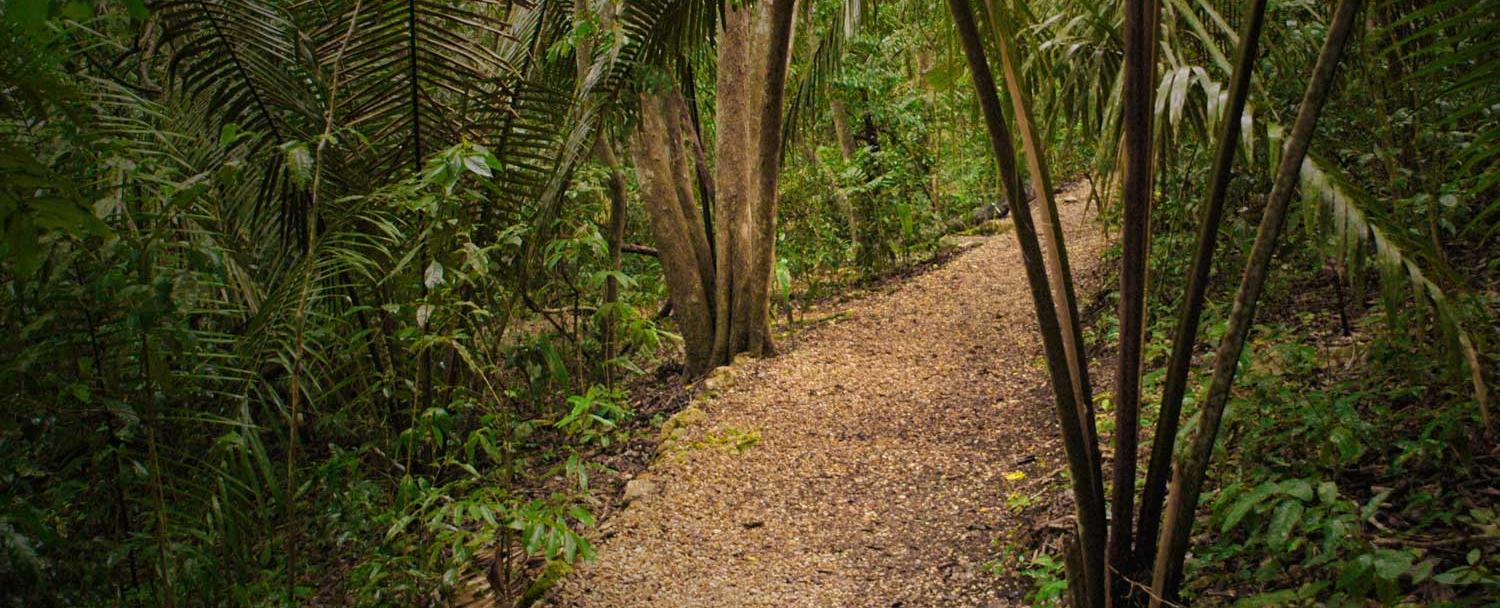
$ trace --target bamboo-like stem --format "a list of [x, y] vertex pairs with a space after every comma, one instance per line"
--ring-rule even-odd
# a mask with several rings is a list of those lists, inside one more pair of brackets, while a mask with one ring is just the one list
[[1291, 133], [1287, 141], [1270, 195], [1230, 313], [1226, 333], [1216, 352], [1214, 371], [1190, 450], [1178, 461], [1173, 478], [1172, 500], [1168, 503], [1154, 570], [1152, 608], [1160, 608], [1164, 601], [1176, 601], [1182, 578], [1182, 569], [1197, 504], [1223, 413], [1253, 319], [1256, 304], [1268, 273], [1284, 222], [1289, 202], [1298, 182], [1301, 164], [1307, 152], [1316, 124], [1333, 82], [1340, 56], [1351, 31], [1362, 0], [1340, 0]]
[[1152, 182], [1152, 86], [1155, 56], [1152, 31], [1158, 4], [1152, 0], [1127, 0], [1125, 4], [1122, 133], [1124, 160], [1122, 180], [1122, 224], [1119, 320], [1119, 347], [1115, 391], [1114, 462], [1110, 503], [1110, 530], [1107, 559], [1110, 571], [1111, 605], [1122, 605], [1129, 592], [1129, 586], [1121, 579], [1133, 570], [1132, 536], [1140, 403], [1141, 356], [1144, 333], [1147, 260]]
[[1093, 499], [1103, 494], [1097, 468], [1092, 467], [1078, 411], [1079, 405], [1069, 375], [1061, 332], [1036, 231], [1015, 164], [1015, 152], [996, 90], [996, 86], [968, 0], [948, 0], [974, 84], [994, 155], [1007, 194], [1014, 208], [1013, 221], [1039, 325], [1066, 453], [1078, 512], [1086, 596], [1090, 607], [1104, 606], [1103, 556], [1105, 533], [1104, 505]]
[[[168, 518], [157, 433], [161, 418], [157, 403], [157, 392], [160, 388], [155, 380], [165, 375], [166, 371], [160, 368], [160, 359], [152, 355], [151, 327], [142, 324], [140, 340], [141, 344], [140, 369], [143, 388], [140, 395], [147, 422], [145, 426], [151, 478], [150, 487], [154, 505], [154, 540], [156, 545], [162, 595], [158, 599], [161, 606], [171, 608], [176, 606], [172, 552], [170, 547]], [[157, 226], [139, 241], [140, 252], [139, 273], [141, 284], [150, 285], [153, 281], [153, 264], [151, 243], [159, 242], [161, 226], [159, 221]]]
[[1048, 264], [1048, 278], [1059, 317], [1065, 351], [1074, 392], [1080, 405], [1078, 409], [1092, 468], [1098, 469], [1100, 461], [1094, 417], [1092, 392], [1074, 283], [1059, 214], [1053, 194], [1051, 173], [1047, 162], [1044, 141], [1037, 130], [1018, 65], [1014, 30], [996, 9], [994, 0], [985, 0], [1000, 53], [1002, 70], [1025, 153], [1030, 180], [1044, 211], [1036, 218], [1040, 224], [1043, 252]]
[[1252, 0], [1242, 27], [1223, 120], [1220, 126], [1217, 151], [1211, 172], [1210, 185], [1198, 231], [1197, 243], [1173, 341], [1145, 484], [1142, 490], [1138, 530], [1136, 536], [1136, 565], [1150, 565], [1155, 559], [1156, 542], [1180, 417], [1188, 373], [1202, 311], [1225, 201], [1242, 124], [1241, 118], [1248, 96], [1267, 0]]

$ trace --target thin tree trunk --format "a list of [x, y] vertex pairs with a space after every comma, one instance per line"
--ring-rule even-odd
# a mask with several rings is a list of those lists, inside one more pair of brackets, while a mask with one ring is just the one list
[[1048, 279], [1057, 308], [1070, 375], [1076, 398], [1082, 407], [1078, 409], [1092, 468], [1098, 470], [1100, 461], [1092, 398], [1092, 391], [1074, 285], [1059, 214], [1053, 194], [1052, 182], [1043, 139], [1037, 131], [1020, 72], [1014, 42], [1015, 34], [1010, 25], [995, 8], [994, 0], [985, 0], [995, 32], [1007, 88], [1024, 149], [1032, 188], [1043, 205], [1043, 213], [1037, 216], [1041, 231], [1041, 242], [1048, 267]]
[[1015, 233], [1020, 247], [1041, 334], [1077, 505], [1086, 593], [1089, 607], [1104, 606], [1104, 583], [1103, 562], [1105, 534], [1104, 505], [1093, 499], [1103, 494], [1098, 470], [1092, 467], [1078, 410], [1080, 406], [1072, 386], [1055, 306], [1050, 293], [1046, 270], [1029, 207], [1015, 165], [1015, 153], [996, 91], [995, 84], [968, 0], [947, 0], [970, 68], [991, 144], [1006, 192], [1014, 206]]
[[1152, 78], [1155, 56], [1152, 31], [1157, 6], [1154, 0], [1126, 0], [1124, 21], [1124, 66], [1122, 131], [1125, 170], [1122, 176], [1122, 225], [1119, 321], [1119, 352], [1116, 372], [1114, 450], [1108, 559], [1111, 605], [1124, 605], [1131, 589], [1124, 577], [1131, 572], [1133, 517], [1140, 402], [1141, 355], [1144, 332], [1147, 249], [1152, 181]]
[[1138, 532], [1136, 536], [1136, 564], [1144, 567], [1155, 560], [1156, 543], [1186, 385], [1225, 201], [1241, 130], [1242, 116], [1248, 95], [1267, 0], [1253, 0], [1240, 32], [1235, 65], [1228, 94], [1228, 104], [1220, 127], [1218, 145], [1210, 179], [1210, 188], [1199, 227], [1197, 244], [1173, 342], [1145, 485], [1142, 491]]
[[1172, 483], [1172, 499], [1167, 506], [1154, 574], [1152, 608], [1177, 599], [1182, 577], [1182, 569], [1197, 504], [1222, 417], [1254, 315], [1256, 305], [1269, 270], [1292, 195], [1320, 113], [1332, 84], [1341, 53], [1349, 36], [1362, 0], [1340, 0], [1284, 152], [1229, 318], [1227, 331], [1216, 353], [1214, 372], [1191, 448], [1177, 464]]
[[[625, 181], [614, 153], [606, 135], [601, 133], [595, 144], [595, 156], [608, 170], [608, 188], [610, 205], [605, 236], [608, 250], [610, 269], [617, 274], [621, 269], [623, 241], [625, 237], [628, 208]], [[607, 386], [613, 387], [616, 381], [614, 360], [618, 353], [616, 330], [619, 320], [615, 309], [619, 299], [619, 286], [616, 277], [612, 275], [606, 279], [605, 307], [607, 311], [603, 320], [603, 347], [605, 362], [604, 370]]]
[[[152, 355], [150, 327], [142, 325], [140, 339], [141, 407], [146, 416], [146, 429], [149, 466], [151, 475], [150, 488], [153, 498], [154, 534], [161, 580], [160, 604], [166, 608], [172, 608], [176, 606], [174, 560], [169, 541], [169, 527], [157, 432], [162, 419], [156, 392], [160, 390], [154, 379], [165, 376], [166, 370], [160, 369], [161, 358]], [[147, 239], [142, 239], [139, 267], [138, 271], [142, 284], [152, 284], [153, 264], [152, 252]], [[289, 581], [290, 570], [294, 569], [294, 560], [288, 556]], [[148, 238], [154, 237], [155, 231], [147, 231]]]
[[[605, 234], [611, 270], [617, 273], [621, 268], [621, 250], [626, 226], [627, 198], [625, 181], [610, 143], [607, 132], [601, 132], [596, 138], [593, 151], [595, 159], [605, 166], [608, 173], [607, 188], [610, 205]], [[615, 367], [613, 361], [616, 355], [615, 330], [618, 320], [613, 311], [618, 300], [619, 285], [614, 275], [606, 278], [605, 306], [606, 312], [602, 321], [601, 340], [605, 363], [604, 373], [607, 386], [613, 387]], [[592, 43], [587, 38], [577, 44], [576, 53], [577, 78], [581, 81], [586, 78], [592, 61]], [[587, 15], [588, 0], [575, 0], [575, 16], [580, 17]], [[601, 16], [607, 20], [612, 20], [613, 14]]]
[[847, 111], [842, 102], [833, 99], [830, 103], [830, 110], [837, 140], [844, 159], [849, 160], [853, 155], [856, 149], [854, 139], [847, 121]]
[[[842, 102], [834, 100], [830, 102], [830, 111], [841, 156], [846, 165], [851, 162], [857, 149], [853, 136], [847, 121], [847, 111]], [[845, 216], [850, 239], [855, 245], [857, 252], [867, 248], [865, 241], [860, 236], [858, 217], [853, 204], [841, 187], [836, 187], [834, 195], [838, 206]], [[838, 176], [834, 176], [834, 181], [838, 182]]]

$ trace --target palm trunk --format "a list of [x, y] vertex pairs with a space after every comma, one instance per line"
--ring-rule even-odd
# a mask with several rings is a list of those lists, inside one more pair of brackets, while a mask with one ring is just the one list
[[1155, 56], [1152, 31], [1157, 5], [1153, 0], [1126, 0], [1124, 22], [1123, 145], [1125, 169], [1122, 178], [1122, 244], [1120, 279], [1119, 344], [1115, 392], [1114, 464], [1112, 481], [1110, 531], [1108, 557], [1112, 605], [1122, 605], [1130, 591], [1124, 576], [1131, 572], [1133, 516], [1140, 405], [1141, 352], [1144, 332], [1145, 290], [1152, 173], [1152, 78]]
[[1297, 184], [1301, 165], [1306, 155], [1318, 118], [1332, 84], [1341, 53], [1349, 36], [1362, 0], [1340, 0], [1284, 152], [1229, 318], [1227, 331], [1216, 353], [1214, 372], [1202, 410], [1198, 429], [1190, 449], [1177, 464], [1172, 483], [1172, 499], [1167, 506], [1154, 574], [1152, 608], [1177, 599], [1182, 577], [1182, 569], [1196, 508], [1223, 413], [1253, 319], [1255, 308], [1283, 227], [1288, 205]]
[[1093, 407], [1091, 384], [1085, 356], [1080, 317], [1077, 306], [1077, 300], [1059, 215], [1053, 194], [1051, 175], [1046, 160], [1044, 142], [1036, 128], [1018, 66], [1018, 58], [1013, 42], [1015, 35], [1009, 24], [996, 9], [994, 0], [985, 0], [999, 48], [1004, 77], [1024, 149], [1032, 187], [1043, 206], [1043, 213], [1038, 216], [1051, 291], [1056, 304], [1071, 381], [1076, 399], [1082, 405], [1078, 409], [1092, 468], [1098, 470], [1099, 457]]
[[1242, 124], [1241, 119], [1249, 90], [1267, 0], [1253, 0], [1240, 33], [1235, 65], [1210, 180], [1210, 187], [1199, 229], [1197, 244], [1173, 342], [1145, 485], [1142, 492], [1138, 532], [1136, 536], [1136, 565], [1143, 566], [1152, 563], [1155, 558], [1156, 541], [1186, 385], [1225, 201]]
[[1089, 606], [1104, 606], [1104, 580], [1103, 565], [1105, 526], [1103, 504], [1094, 498], [1103, 495], [1098, 470], [1092, 467], [1079, 412], [1080, 405], [1074, 392], [1058, 320], [1036, 231], [1015, 164], [1015, 152], [998, 97], [994, 81], [968, 0], [949, 0], [949, 4], [972, 75], [991, 144], [1006, 192], [1014, 207], [1015, 230], [1042, 336], [1043, 344], [1078, 510], [1085, 593]]

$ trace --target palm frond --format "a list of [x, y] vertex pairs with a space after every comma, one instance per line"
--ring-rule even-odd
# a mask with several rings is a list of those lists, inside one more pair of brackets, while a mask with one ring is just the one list
[[829, 83], [837, 74], [843, 64], [846, 46], [874, 15], [868, 16], [864, 0], [843, 0], [835, 19], [823, 31], [805, 64], [791, 74], [787, 87], [789, 100], [784, 111], [781, 151], [782, 156], [815, 121], [827, 100], [826, 91]]
[[1467, 366], [1481, 419], [1488, 428], [1487, 387], [1483, 379], [1481, 360], [1472, 335], [1462, 324], [1462, 316], [1448, 293], [1430, 278], [1417, 257], [1401, 247], [1367, 210], [1373, 206], [1371, 198], [1341, 174], [1335, 166], [1309, 153], [1301, 168], [1300, 179], [1307, 205], [1303, 213], [1314, 216], [1307, 225], [1321, 227], [1335, 247], [1335, 253], [1344, 260], [1351, 278], [1362, 276], [1373, 251], [1375, 264], [1381, 278], [1383, 302], [1393, 320], [1400, 305], [1402, 286], [1410, 288], [1414, 300], [1431, 310], [1437, 326]]

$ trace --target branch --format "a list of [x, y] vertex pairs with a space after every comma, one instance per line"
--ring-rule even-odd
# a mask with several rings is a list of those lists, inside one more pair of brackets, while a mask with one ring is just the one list
[[660, 258], [660, 252], [655, 248], [641, 244], [628, 243], [620, 245], [622, 253], [629, 253], [651, 257]]

